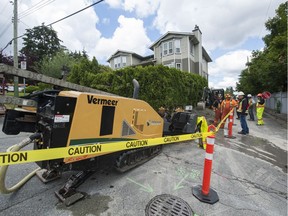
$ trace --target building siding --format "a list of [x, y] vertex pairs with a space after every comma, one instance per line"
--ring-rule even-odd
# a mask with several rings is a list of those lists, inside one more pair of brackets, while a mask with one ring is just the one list
[[[211, 60], [205, 49], [202, 46], [202, 34], [198, 27], [191, 32], [169, 32], [164, 35], [152, 45], [151, 45], [150, 49], [153, 49], [154, 57], [154, 64], [168, 65], [176, 68], [176, 64], [179, 63], [181, 64], [180, 70], [188, 72], [198, 74], [208, 79], [208, 64]], [[128, 55], [126, 62], [127, 66], [136, 65], [141, 64], [144, 58], [137, 58], [138, 54], [126, 52], [120, 52], [114, 56], [110, 60], [110, 64], [111, 68], [115, 69], [114, 66], [115, 58], [121, 55], [123, 56], [124, 54]], [[173, 41], [173, 54], [169, 54], [164, 56], [162, 54], [162, 49], [163, 43], [170, 42], [168, 41]], [[175, 53], [175, 40], [180, 40], [180, 53]], [[193, 44], [193, 53], [191, 53], [191, 44]], [[203, 53], [205, 56], [204, 58]]]

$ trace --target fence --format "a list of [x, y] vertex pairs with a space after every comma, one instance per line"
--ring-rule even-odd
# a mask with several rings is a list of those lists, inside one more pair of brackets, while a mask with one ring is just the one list
[[287, 92], [279, 92], [277, 93], [273, 93], [270, 98], [266, 100], [265, 107], [269, 108], [276, 111], [276, 112], [284, 114], [287, 114]]

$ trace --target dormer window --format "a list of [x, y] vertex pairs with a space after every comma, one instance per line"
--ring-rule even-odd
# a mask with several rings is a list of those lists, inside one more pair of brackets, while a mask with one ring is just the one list
[[161, 56], [163, 53], [163, 56], [174, 54], [174, 49], [175, 51], [175, 53], [181, 53], [180, 44], [180, 40], [178, 39], [174, 40], [172, 40], [165, 42], [163, 42], [161, 46], [160, 45], [162, 51]]
[[114, 59], [114, 66], [115, 70], [117, 68], [121, 68], [126, 66], [127, 64], [126, 56], [120, 56], [115, 58]]

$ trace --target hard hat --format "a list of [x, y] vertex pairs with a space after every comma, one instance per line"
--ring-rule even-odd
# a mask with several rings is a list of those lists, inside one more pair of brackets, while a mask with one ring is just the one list
[[159, 109], [159, 111], [164, 111], [165, 109], [165, 108], [161, 106]]
[[183, 112], [183, 109], [179, 107], [178, 106], [175, 110], [175, 112]]
[[248, 94], [247, 97], [252, 97], [252, 95], [250, 94]]
[[256, 97], [262, 97], [262, 94], [260, 93], [256, 95], [258, 96]]
[[240, 91], [239, 93], [238, 91], [238, 96], [244, 96], [245, 95], [244, 92]]

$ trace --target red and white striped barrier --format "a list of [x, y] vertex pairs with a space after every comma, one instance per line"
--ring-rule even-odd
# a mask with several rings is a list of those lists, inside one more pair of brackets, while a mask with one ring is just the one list
[[[212, 135], [207, 137], [207, 142], [205, 158], [204, 164], [204, 168], [202, 186], [200, 185], [194, 186], [192, 189], [192, 194], [198, 199], [202, 202], [213, 204], [220, 200], [219, 199], [217, 192], [211, 188], [210, 187], [210, 183], [212, 168], [213, 155], [215, 139], [215, 135], [214, 134]], [[209, 131], [214, 129], [214, 132], [216, 129], [214, 125], [210, 125], [208, 128], [208, 132]]]
[[234, 117], [232, 111], [229, 116], [228, 122], [229, 120], [228, 127], [228, 134], [225, 134], [225, 130], [224, 133], [224, 137], [232, 139], [233, 139], [237, 138], [231, 134], [233, 134], [232, 131], [233, 123], [233, 119]]

